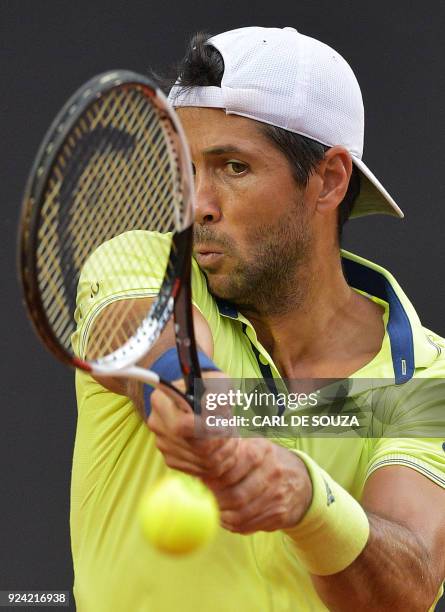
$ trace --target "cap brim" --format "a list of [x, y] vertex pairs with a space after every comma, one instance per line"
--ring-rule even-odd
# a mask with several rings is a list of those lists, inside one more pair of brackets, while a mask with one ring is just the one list
[[401, 218], [405, 215], [383, 186], [365, 164], [357, 157], [351, 156], [354, 164], [361, 171], [361, 184], [360, 193], [356, 200], [351, 214], [351, 218], [374, 214], [385, 214]]

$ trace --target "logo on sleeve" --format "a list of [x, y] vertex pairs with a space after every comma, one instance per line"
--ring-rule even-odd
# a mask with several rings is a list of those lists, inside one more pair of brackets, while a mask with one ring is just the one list
[[326, 481], [326, 480], [323, 479], [325, 484], [327, 499], [327, 506], [330, 506], [334, 501], [335, 503], [335, 498], [329, 485]]
[[94, 282], [96, 283], [92, 283], [90, 287], [91, 291], [91, 295], [90, 296], [92, 300], [98, 293], [100, 288], [100, 287], [98, 282]]

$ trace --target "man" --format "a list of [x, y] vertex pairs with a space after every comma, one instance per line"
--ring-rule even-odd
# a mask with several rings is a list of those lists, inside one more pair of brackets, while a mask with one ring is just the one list
[[[279, 440], [227, 438], [201, 439], [195, 435], [193, 416], [185, 404], [156, 391], [149, 396], [136, 384], [123, 382], [108, 389], [81, 372], [77, 379], [79, 418], [73, 469], [72, 525], [76, 599], [79, 610], [368, 610], [429, 610], [438, 597], [445, 574], [445, 456], [438, 438], [299, 438]], [[193, 288], [197, 342], [218, 367], [232, 378], [299, 379], [342, 378], [392, 379], [392, 388], [418, 378], [432, 379], [444, 377], [443, 340], [422, 327], [414, 310], [393, 277], [380, 267], [339, 249], [339, 234], [347, 217], [379, 212], [402, 216], [400, 209], [361, 160], [363, 141], [363, 108], [359, 87], [349, 66], [334, 50], [291, 29], [242, 28], [210, 38], [195, 37], [179, 70], [179, 80], [170, 94], [189, 140], [195, 170], [197, 199]], [[142, 542], [134, 515], [141, 492], [168, 470], [166, 466], [199, 476], [216, 494], [224, 527], [208, 549], [184, 559], [165, 558]], [[171, 330], [163, 336], [146, 363], [155, 368], [172, 342]], [[430, 402], [415, 396], [416, 418], [427, 426]], [[399, 418], [403, 407], [394, 403], [389, 409]], [[145, 411], [148, 430], [139, 415]]]

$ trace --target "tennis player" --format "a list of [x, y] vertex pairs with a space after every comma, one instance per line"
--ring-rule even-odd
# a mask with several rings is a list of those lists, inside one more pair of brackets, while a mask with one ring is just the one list
[[[378, 265], [339, 249], [342, 226], [349, 217], [378, 213], [403, 217], [401, 210], [362, 160], [364, 121], [361, 91], [351, 68], [335, 50], [292, 29], [252, 27], [229, 31], [211, 38], [199, 34], [191, 41], [170, 96], [189, 139], [196, 176], [197, 208], [193, 286], [198, 342], [220, 370], [232, 378], [297, 379], [337, 378], [391, 380], [385, 395], [385, 409], [398, 424], [408, 415], [422, 426], [420, 436], [274, 439], [221, 438], [201, 439], [195, 435], [194, 418], [186, 403], [124, 381], [111, 387], [77, 372], [78, 424], [73, 467], [71, 527], [75, 577], [74, 591], [78, 610], [213, 611], [430, 610], [440, 596], [445, 572], [445, 454], [431, 407], [441, 408], [443, 395], [417, 392], [410, 382], [439, 380], [445, 376], [444, 340], [423, 327], [412, 305], [392, 275]], [[142, 540], [135, 516], [140, 494], [171, 468], [197, 475], [215, 492], [222, 514], [222, 526], [214, 542], [203, 551], [183, 559], [166, 558]], [[156, 370], [169, 366], [170, 380], [180, 379], [179, 365], [166, 352], [173, 340], [165, 333], [151, 359]], [[129, 270], [113, 270], [107, 300], [120, 299]], [[97, 299], [87, 287], [79, 286], [79, 304]], [[414, 388], [401, 400], [394, 390]]]

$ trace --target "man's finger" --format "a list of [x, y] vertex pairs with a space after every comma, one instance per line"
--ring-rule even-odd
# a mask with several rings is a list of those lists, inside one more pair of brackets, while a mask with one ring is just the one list
[[159, 389], [156, 389], [151, 396], [151, 413], [148, 420], [152, 425], [156, 423], [155, 427], [169, 431], [174, 435], [183, 437], [192, 436], [194, 431], [194, 419], [191, 410], [184, 408], [184, 404], [188, 406], [187, 402], [178, 396], [173, 395], [169, 396]]

